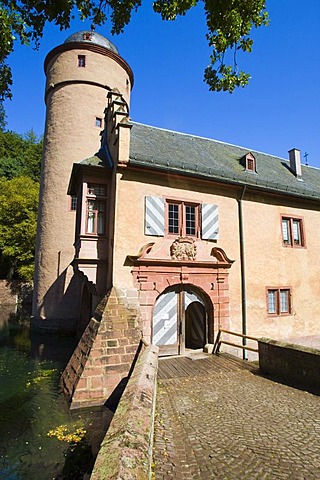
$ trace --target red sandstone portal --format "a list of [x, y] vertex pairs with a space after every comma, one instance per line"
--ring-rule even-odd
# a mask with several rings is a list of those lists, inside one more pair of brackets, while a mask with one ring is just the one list
[[[229, 328], [229, 295], [228, 272], [233, 263], [221, 248], [214, 247], [206, 259], [203, 253], [198, 260], [192, 251], [188, 252], [184, 251], [178, 259], [176, 249], [170, 249], [171, 257], [164, 258], [163, 252], [169, 250], [163, 248], [163, 241], [160, 248], [154, 249], [154, 244], [148, 244], [143, 248], [138, 256], [127, 258], [133, 265], [132, 271], [135, 285], [138, 290], [140, 307], [143, 323], [143, 333], [148, 343], [157, 340], [155, 330], [155, 306], [158, 299], [171, 292], [171, 296], [168, 295], [164, 302], [174, 302], [174, 294], [178, 296], [177, 301], [177, 331], [172, 330], [171, 342], [165, 347], [158, 343], [161, 354], [183, 354], [187, 345], [197, 345], [195, 333], [191, 334], [195, 337], [190, 342], [190, 314], [185, 315], [187, 308], [191, 302], [186, 302], [186, 295], [194, 295], [192, 302], [202, 305], [205, 311], [202, 321], [199, 313], [197, 318], [198, 337], [201, 338], [201, 321], [205, 324], [203, 335], [203, 343], [213, 343], [214, 332], [218, 327]], [[168, 322], [168, 330], [173, 327], [170, 314], [164, 310], [163, 322]], [[196, 305], [192, 308], [195, 313]], [[201, 307], [197, 306], [199, 312]]]

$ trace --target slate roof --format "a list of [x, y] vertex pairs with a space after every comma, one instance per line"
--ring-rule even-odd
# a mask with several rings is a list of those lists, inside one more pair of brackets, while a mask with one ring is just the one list
[[105, 166], [103, 159], [102, 159], [96, 155], [92, 155], [94, 156], [85, 159], [77, 163], [82, 165], [99, 166]]
[[[214, 140], [208, 139], [132, 122], [130, 150], [130, 164], [164, 171], [173, 172], [242, 185], [246, 185], [267, 190], [308, 198], [315, 200], [320, 200], [320, 169], [308, 166], [302, 166], [302, 181], [297, 179], [290, 169], [289, 160], [284, 159], [246, 148], [232, 145]], [[246, 172], [244, 166], [243, 159], [249, 151], [255, 156], [257, 173]]]
[[[99, 45], [111, 50], [116, 53], [119, 53], [117, 48], [112, 42], [102, 35], [94, 31], [86, 30], [82, 30], [72, 34], [66, 39], [64, 43], [71, 43], [76, 42], [89, 43]], [[87, 40], [85, 37], [87, 34]]]

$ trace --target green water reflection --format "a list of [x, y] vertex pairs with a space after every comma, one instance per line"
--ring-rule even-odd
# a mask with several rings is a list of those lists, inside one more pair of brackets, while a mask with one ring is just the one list
[[[108, 410], [70, 412], [65, 399], [59, 390], [58, 382], [60, 373], [73, 351], [76, 339], [52, 336], [30, 336], [28, 317], [18, 316], [1, 311], [4, 318], [0, 319], [0, 479], [5, 480], [81, 479], [83, 474], [93, 461], [92, 450], [94, 456], [112, 415]], [[48, 432], [60, 425], [66, 425], [71, 432], [80, 427], [84, 427], [87, 432], [86, 438], [75, 447], [70, 449], [69, 443], [48, 437]]]

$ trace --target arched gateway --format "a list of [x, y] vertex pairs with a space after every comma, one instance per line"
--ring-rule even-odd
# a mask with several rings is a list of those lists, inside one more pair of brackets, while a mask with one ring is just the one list
[[210, 313], [210, 299], [207, 300], [208, 309], [201, 295], [190, 285], [179, 285], [169, 289], [158, 297], [153, 310], [152, 329], [152, 343], [158, 346], [161, 355], [183, 354], [186, 348], [196, 349], [197, 348], [203, 348], [208, 339], [208, 317], [211, 317]]
[[[135, 285], [138, 291], [138, 298], [143, 321], [143, 334], [146, 340], [159, 346], [161, 355], [168, 355], [183, 354], [186, 348], [196, 349], [201, 348], [207, 343], [213, 343], [215, 331], [220, 327], [229, 328], [229, 295], [228, 272], [233, 263], [221, 248], [215, 247], [208, 251], [195, 245], [194, 252], [200, 251], [198, 255], [185, 255], [179, 258], [167, 252], [173, 252], [169, 240], [163, 240], [157, 245], [151, 243], [142, 248], [139, 255], [128, 257], [133, 267], [132, 271]], [[180, 237], [179, 242], [183, 243], [186, 239]]]

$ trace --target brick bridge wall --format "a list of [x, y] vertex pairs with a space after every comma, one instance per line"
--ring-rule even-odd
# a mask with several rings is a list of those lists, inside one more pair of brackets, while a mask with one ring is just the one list
[[123, 394], [109, 429], [103, 441], [91, 476], [92, 480], [118, 479], [125, 480], [133, 479], [148, 480], [151, 476], [152, 453], [155, 407], [157, 371], [158, 365], [158, 347], [150, 344], [140, 353], [129, 381]]
[[90, 321], [61, 377], [61, 384], [64, 391], [71, 400], [71, 408], [79, 408], [96, 405], [103, 405], [123, 379], [127, 377], [136, 354], [141, 338], [141, 322], [139, 310], [128, 303], [126, 298], [119, 289], [113, 288], [98, 306], [94, 316]]

